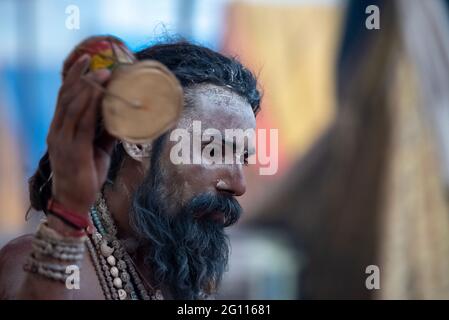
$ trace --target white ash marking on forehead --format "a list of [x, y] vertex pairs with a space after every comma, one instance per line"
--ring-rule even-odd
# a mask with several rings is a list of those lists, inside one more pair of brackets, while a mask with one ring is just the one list
[[185, 99], [185, 104], [195, 104], [195, 100], [199, 98], [206, 98], [210, 100], [214, 105], [221, 107], [228, 107], [232, 109], [239, 110], [242, 108], [241, 104], [243, 103], [249, 105], [245, 98], [236, 93], [231, 89], [227, 87], [219, 86], [212, 84], [206, 83], [193, 86], [185, 89], [184, 93]]
[[[191, 132], [192, 130], [192, 120], [200, 120], [199, 116], [206, 108], [214, 113], [221, 109], [227, 108], [227, 110], [236, 115], [242, 115], [248, 113], [248, 119], [254, 117], [251, 107], [247, 100], [229, 88], [212, 84], [206, 83], [189, 87], [184, 90], [184, 100], [185, 108], [177, 126], [179, 128], [184, 128]], [[234, 125], [230, 124], [230, 128], [234, 128]], [[205, 101], [207, 105], [203, 103], [199, 101]]]

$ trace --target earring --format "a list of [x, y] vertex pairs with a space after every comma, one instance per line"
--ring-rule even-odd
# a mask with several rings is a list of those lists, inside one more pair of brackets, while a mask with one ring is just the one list
[[138, 161], [142, 162], [143, 158], [146, 158], [150, 156], [152, 147], [151, 144], [137, 144], [131, 143], [124, 141], [122, 141], [123, 146], [126, 152], [129, 156], [137, 161]]

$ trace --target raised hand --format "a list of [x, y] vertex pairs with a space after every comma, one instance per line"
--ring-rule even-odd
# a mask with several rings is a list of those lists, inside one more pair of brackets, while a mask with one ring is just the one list
[[[53, 173], [52, 190], [53, 198], [68, 209], [83, 214], [87, 214], [107, 176], [110, 163], [110, 156], [116, 140], [104, 130], [100, 136], [96, 136], [96, 131], [103, 93], [100, 87], [105, 84], [110, 77], [110, 71], [106, 69], [97, 70], [86, 74], [90, 61], [89, 55], [84, 55], [75, 62], [68, 72], [60, 89], [56, 108], [47, 139], [49, 157]], [[94, 81], [101, 86], [95, 86], [90, 83]]]

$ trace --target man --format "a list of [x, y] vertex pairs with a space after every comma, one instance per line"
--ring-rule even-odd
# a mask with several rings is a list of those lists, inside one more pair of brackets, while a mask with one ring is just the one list
[[[229, 249], [224, 227], [234, 224], [242, 211], [235, 198], [245, 193], [245, 181], [240, 162], [226, 163], [202, 162], [198, 164], [175, 164], [171, 158], [171, 151], [177, 142], [169, 137], [173, 129], [183, 129], [191, 133], [193, 121], [201, 121], [202, 129], [214, 128], [223, 133], [227, 129], [255, 130], [255, 115], [259, 109], [260, 97], [255, 76], [237, 61], [203, 47], [183, 42], [152, 46], [137, 53], [138, 60], [149, 59], [158, 60], [171, 70], [184, 88], [185, 108], [177, 126], [160, 137], [149, 146], [133, 145], [114, 139], [96, 126], [102, 91], [79, 79], [89, 62], [89, 57], [83, 56], [70, 69], [60, 90], [56, 109], [47, 140], [49, 150], [41, 160], [36, 173], [30, 180], [31, 207], [47, 212], [46, 221], [35, 235], [26, 235], [10, 242], [0, 251], [0, 297], [4, 299], [146, 299], [150, 298], [199, 299], [207, 297], [215, 292], [227, 264]], [[86, 75], [103, 86], [111, 75], [108, 70], [100, 70]], [[223, 149], [235, 153], [241, 148], [233, 141], [223, 141]], [[237, 154], [233, 156], [247, 158], [251, 152], [247, 147], [242, 155]], [[85, 228], [87, 220], [92, 221], [96, 228]], [[205, 149], [210, 141], [201, 141], [201, 150]], [[79, 266], [79, 285], [75, 276]], [[74, 276], [72, 283], [68, 276]]]

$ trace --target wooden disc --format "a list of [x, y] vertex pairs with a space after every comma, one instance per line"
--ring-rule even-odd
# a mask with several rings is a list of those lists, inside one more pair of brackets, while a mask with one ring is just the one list
[[120, 139], [134, 143], [147, 143], [155, 139], [177, 122], [182, 111], [183, 105], [183, 93], [181, 85], [173, 74], [167, 68], [157, 61], [142, 61], [129, 65], [121, 65], [114, 70], [112, 77], [107, 87], [107, 92], [103, 100], [103, 116], [106, 128], [110, 134]]

